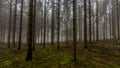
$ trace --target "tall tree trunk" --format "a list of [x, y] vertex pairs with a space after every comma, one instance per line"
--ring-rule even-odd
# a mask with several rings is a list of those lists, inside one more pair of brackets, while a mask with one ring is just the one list
[[94, 12], [93, 15], [93, 41], [95, 41], [95, 23]]
[[93, 41], [92, 40], [91, 31], [91, 0], [89, 0], [89, 42]]
[[[2, 43], [1, 40], [1, 30], [2, 30], [0, 26], [0, 45]], [[0, 17], [1, 17], [1, 0], [0, 2]], [[0, 18], [0, 22], [1, 22], [1, 18]]]
[[32, 33], [33, 20], [33, 0], [28, 0], [30, 1], [29, 6], [29, 14], [28, 23], [28, 27], [27, 40], [27, 52], [26, 61], [31, 61], [32, 59], [32, 41], [33, 37], [32, 39], [33, 31]]
[[79, 42], [83, 41], [82, 40], [82, 10], [81, 12], [82, 9], [80, 5], [79, 12]]
[[57, 37], [57, 50], [59, 50], [60, 46], [59, 41], [60, 43], [59, 39], [60, 41], [60, 0], [58, 0], [58, 21], [57, 25], [58, 29], [57, 27], [57, 34], [58, 32]]
[[15, 38], [16, 34], [16, 23], [17, 11], [17, 0], [15, 0], [15, 5], [14, 16], [13, 29], [13, 47], [15, 47], [16, 37]]
[[33, 26], [32, 30], [33, 34], [32, 36], [33, 40], [32, 38], [32, 46], [34, 51], [35, 49], [36, 36], [35, 26], [36, 24], [36, 0], [34, 0], [33, 5], [34, 3], [34, 7], [33, 18]]
[[120, 30], [119, 25], [120, 27], [119, 18], [119, 0], [116, 0], [117, 6], [117, 24], [118, 36], [118, 42], [119, 44], [120, 36], [119, 33], [120, 35]]
[[46, 0], [45, 0], [44, 9], [44, 33], [43, 42], [43, 46], [45, 49], [46, 39]]
[[65, 31], [66, 29], [66, 45], [68, 45], [68, 28], [69, 24], [68, 26], [69, 20], [69, 8], [68, 1], [66, 1], [66, 11], [67, 9], [66, 13], [67, 17], [66, 15], [67, 18], [65, 26], [66, 26]]
[[76, 0], [73, 0], [73, 45], [74, 51], [73, 55], [74, 61], [75, 63], [77, 58], [76, 55], [76, 51], [77, 39], [77, 31], [76, 33], [77, 28], [76, 23], [77, 25], [76, 16]]
[[114, 13], [114, 0], [111, 0], [112, 4], [112, 12], [111, 10], [112, 14], [112, 33], [114, 43], [116, 40], [116, 31], [115, 27], [116, 23], [115, 24], [115, 20], [114, 16], [115, 18]]
[[51, 17], [52, 15], [51, 20], [51, 45], [54, 45], [54, 0], [52, 0], [52, 13]]
[[98, 0], [96, 0], [96, 40], [98, 43], [99, 39], [99, 26], [98, 13]]
[[[41, 46], [43, 43], [43, 18], [41, 20], [41, 32], [40, 30], [41, 34]], [[42, 11], [41, 14], [42, 18], [43, 17], [43, 13]]]
[[84, 0], [84, 48], [88, 48], [87, 45], [87, 4], [86, 0]]
[[21, 13], [20, 18], [21, 16], [20, 21], [20, 29], [19, 27], [20, 31], [19, 34], [20, 32], [19, 36], [19, 39], [18, 50], [21, 50], [21, 45], [22, 39], [21, 41], [22, 34], [22, 30], [23, 18], [23, 0], [21, 2]]
[[9, 18], [9, 24], [8, 33], [8, 37], [7, 41], [8, 45], [8, 48], [10, 48], [10, 44], [11, 36], [11, 27], [12, 21], [11, 23], [12, 13], [12, 0], [10, 0], [10, 5]]
[[110, 13], [108, 14], [110, 15], [109, 18], [110, 22], [109, 20], [110, 26], [110, 40], [112, 40], [112, 32], [111, 34], [112, 30], [112, 22], [111, 17], [112, 19], [112, 14]]
[[40, 30], [41, 34], [41, 45], [43, 45], [43, 8], [41, 11], [41, 32]]
[[[105, 40], [107, 40], [109, 38], [107, 37], [108, 36], [108, 29], [107, 29], [107, 16], [105, 17], [105, 29], [106, 31], [105, 31], [106, 33], [105, 33]], [[107, 15], [107, 14], [106, 14]]]

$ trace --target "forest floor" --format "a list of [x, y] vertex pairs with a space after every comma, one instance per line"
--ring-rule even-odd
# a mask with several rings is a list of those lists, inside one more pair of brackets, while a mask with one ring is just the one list
[[97, 43], [99, 44], [95, 44], [89, 45], [89, 49], [92, 49], [89, 51], [83, 48], [83, 45], [78, 45], [77, 48], [77, 61], [78, 62], [74, 63], [72, 57], [73, 59], [73, 50], [72, 46], [67, 47], [65, 46], [61, 46], [60, 50], [58, 51], [57, 52], [56, 47], [52, 46], [46, 46], [46, 48], [42, 48], [42, 46], [38, 45], [36, 45], [36, 49], [37, 50], [33, 51], [33, 60], [28, 62], [25, 61], [26, 55], [26, 47], [22, 48], [22, 50], [18, 51], [15, 47], [14, 49], [0, 48], [0, 68], [120, 68], [120, 46], [118, 45], [113, 45], [109, 43]]

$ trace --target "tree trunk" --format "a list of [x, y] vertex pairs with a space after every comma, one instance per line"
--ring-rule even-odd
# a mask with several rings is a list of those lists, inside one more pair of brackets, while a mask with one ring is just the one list
[[88, 48], [87, 45], [87, 5], [86, 0], [84, 0], [84, 48]]
[[89, 0], [89, 42], [93, 41], [92, 40], [91, 31], [91, 0]]
[[19, 27], [20, 31], [19, 33], [21, 33], [19, 35], [19, 39], [18, 50], [21, 50], [21, 45], [22, 39], [21, 41], [22, 33], [22, 27], [23, 21], [22, 23], [23, 19], [23, 0], [21, 2], [21, 13], [20, 18], [21, 16], [20, 21], [20, 29]]
[[118, 36], [118, 42], [119, 44], [120, 34], [119, 36], [120, 32], [119, 25], [120, 27], [119, 18], [119, 0], [116, 0], [117, 6], [117, 24]]
[[98, 14], [98, 0], [96, 2], [96, 40], [98, 43], [99, 39], [99, 27]]
[[75, 63], [77, 58], [76, 57], [76, 50], [77, 40], [77, 36], [76, 29], [77, 31], [76, 27], [77, 29], [76, 22], [77, 24], [76, 19], [76, 0], [73, 0], [73, 46], [74, 50], [73, 55], [74, 61]]
[[33, 37], [32, 42], [33, 52], [35, 50], [35, 46], [36, 38], [36, 33], [35, 29], [36, 21], [36, 0], [34, 0], [33, 5], [34, 3], [34, 7], [33, 18], [33, 25], [32, 32], [33, 32], [32, 39]]
[[10, 0], [10, 8], [9, 15], [10, 13], [9, 18], [9, 23], [8, 34], [8, 38], [7, 40], [8, 44], [8, 48], [10, 48], [10, 44], [11, 36], [11, 27], [12, 21], [11, 23], [12, 13], [12, 0]]
[[17, 11], [17, 0], [15, 0], [15, 5], [14, 16], [13, 29], [13, 47], [15, 47], [16, 37], [16, 23]]
[[27, 40], [27, 52], [26, 61], [31, 61], [32, 59], [32, 41], [33, 37], [32, 39], [33, 31], [32, 33], [33, 20], [33, 0], [28, 0], [30, 1], [29, 6], [29, 14], [28, 23], [28, 27]]
[[46, 39], [46, 0], [45, 0], [44, 11], [44, 33], [43, 42], [43, 46], [45, 49]]
[[51, 17], [52, 15], [51, 20], [51, 45], [54, 45], [54, 0], [52, 0], [52, 13]]
[[58, 20], [57, 27], [58, 25], [57, 31], [58, 35], [57, 33], [57, 50], [59, 50], [60, 46], [59, 42], [61, 41], [59, 41], [60, 35], [60, 0], [58, 0]]

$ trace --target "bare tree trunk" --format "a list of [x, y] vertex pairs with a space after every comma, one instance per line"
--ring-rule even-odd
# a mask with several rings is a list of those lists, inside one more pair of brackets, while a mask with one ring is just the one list
[[29, 14], [28, 23], [28, 27], [27, 40], [27, 52], [26, 61], [31, 61], [32, 59], [32, 38], [33, 40], [32, 36], [33, 34], [32, 30], [33, 26], [32, 28], [33, 24], [33, 0], [28, 0], [30, 1], [29, 6]]
[[79, 42], [83, 41], [82, 40], [82, 11], [80, 10], [82, 10], [80, 6], [79, 11]]
[[44, 11], [44, 33], [43, 42], [43, 46], [45, 49], [46, 39], [46, 0], [45, 0]]
[[18, 50], [21, 50], [21, 45], [22, 39], [21, 41], [22, 33], [22, 29], [23, 21], [22, 23], [23, 19], [23, 0], [21, 2], [21, 13], [20, 18], [21, 16], [20, 21], [20, 29], [19, 27], [20, 31], [19, 38]]
[[59, 37], [60, 39], [60, 0], [58, 0], [58, 20], [57, 27], [58, 25], [57, 31], [58, 35], [57, 33], [57, 50], [59, 50], [60, 46], [59, 41], [60, 43], [59, 39], [60, 41]]
[[117, 6], [117, 23], [118, 35], [118, 44], [119, 42], [120, 36], [119, 33], [120, 35], [120, 30], [119, 25], [120, 27], [119, 18], [119, 0], [116, 0]]
[[99, 26], [98, 13], [98, 0], [96, 2], [96, 40], [98, 43], [99, 39]]
[[65, 14], [67, 14], [66, 27], [66, 45], [70, 45], [68, 44], [69, 42], [68, 38], [69, 36], [68, 28], [69, 26], [69, 1], [66, 1], [66, 7], [67, 13]]
[[[0, 26], [0, 45], [2, 43], [1, 40], [1, 30], [2, 30]], [[1, 0], [0, 2], [0, 17], [1, 17]], [[0, 18], [0, 22], [1, 22], [1, 18]]]
[[[74, 51], [73, 55], [74, 61], [75, 63], [77, 58], [76, 55], [76, 51], [77, 39], [77, 31], [76, 33], [77, 28], [76, 23], [77, 25], [76, 16], [76, 0], [73, 0], [73, 45]], [[87, 0], [85, 0], [85, 1], [86, 1]]]
[[9, 18], [9, 23], [8, 34], [8, 38], [7, 40], [8, 44], [8, 48], [10, 48], [10, 44], [11, 36], [11, 27], [12, 21], [11, 23], [12, 13], [12, 0], [10, 0], [10, 8], [9, 15], [10, 13]]
[[17, 0], [15, 0], [15, 5], [14, 16], [13, 29], [13, 47], [15, 47], [16, 37], [16, 23], [17, 11]]
[[110, 12], [109, 16], [110, 14], [109, 18], [110, 22], [110, 40], [112, 40], [112, 19], [111, 21], [112, 14]]
[[92, 35], [91, 30], [91, 0], [89, 0], [89, 42], [93, 41], [92, 40], [92, 38], [91, 33]]
[[93, 15], [93, 43], [95, 40], [95, 23], [94, 12]]
[[87, 4], [86, 0], [84, 0], [84, 48], [88, 48], [87, 45]]
[[41, 45], [43, 45], [43, 9], [41, 12]]
[[35, 49], [36, 37], [35, 24], [36, 26], [36, 0], [34, 0], [33, 5], [34, 3], [34, 7], [33, 18], [33, 26], [32, 30], [33, 34], [32, 36], [33, 40], [32, 38], [32, 46], [34, 51]]
[[108, 36], [107, 32], [108, 34], [107, 25], [107, 17], [105, 17], [105, 31], [106, 29], [105, 33], [106, 31], [105, 36], [105, 40], [109, 39], [108, 38], [107, 36]]
[[[41, 21], [41, 46], [43, 43], [43, 18]], [[41, 16], [43, 17], [43, 11]]]
[[52, 13], [51, 17], [52, 15], [51, 20], [51, 45], [54, 45], [54, 33], [55, 35], [54, 30], [54, 0], [52, 0]]
[[112, 31], [113, 41], [117, 40], [116, 39], [116, 32], [115, 25], [116, 25], [114, 17], [114, 0], [111, 0], [112, 4]]

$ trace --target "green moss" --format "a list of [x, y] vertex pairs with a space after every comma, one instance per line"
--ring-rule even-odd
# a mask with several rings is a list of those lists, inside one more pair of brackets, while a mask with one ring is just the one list
[[16, 61], [17, 61], [17, 59], [13, 59], [11, 60], [7, 60], [1, 63], [0, 62], [0, 67], [3, 68], [7, 67], [5, 68], [11, 68], [13, 63]]
[[113, 64], [113, 68], [120, 68], [120, 66], [119, 66], [115, 64]]
[[[23, 50], [18, 51], [17, 49], [8, 49], [0, 51], [1, 54], [0, 59], [1, 60], [3, 60], [0, 63], [0, 68], [120, 68], [120, 67], [118, 64], [120, 63], [116, 61], [120, 61], [119, 55], [119, 51], [117, 50], [111, 50], [113, 49], [109, 50], [109, 49], [105, 52], [101, 50], [103, 49], [98, 48], [92, 49], [93, 52], [90, 52], [86, 50], [81, 48], [82, 46], [77, 47], [77, 61], [78, 62], [74, 63], [73, 58], [73, 51], [72, 53], [73, 48], [71, 47], [66, 48], [62, 48], [58, 51], [56, 51], [55, 47], [52, 47], [48, 46], [48, 47], [43, 49], [42, 46], [37, 46], [36, 50], [33, 53], [33, 60], [28, 62], [25, 61], [26, 55], [26, 51], [25, 49]], [[61, 44], [63, 47], [65, 46]], [[114, 55], [110, 55], [112, 54], [114, 53]], [[109, 59], [111, 60], [108, 60]]]

